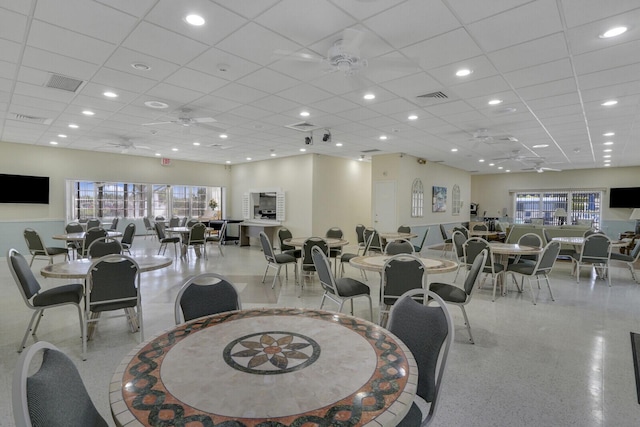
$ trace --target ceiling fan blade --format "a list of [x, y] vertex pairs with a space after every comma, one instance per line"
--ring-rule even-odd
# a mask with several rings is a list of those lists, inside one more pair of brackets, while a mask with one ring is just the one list
[[210, 125], [201, 123], [198, 123], [197, 126], [203, 128], [214, 131], [220, 133], [226, 133], [226, 130], [222, 128], [215, 126]]
[[198, 123], [210, 123], [215, 122], [217, 121], [213, 118], [209, 117], [203, 117], [199, 118], [195, 118], [191, 119], [193, 122]]
[[341, 44], [343, 51], [351, 53], [358, 53], [361, 45], [365, 37], [365, 32], [351, 28], [347, 28], [343, 31], [342, 40], [342, 44]]
[[142, 126], [147, 126], [158, 125], [167, 124], [176, 123], [176, 121], [166, 121], [162, 122], [157, 122], [147, 123], [143, 123]]
[[324, 61], [324, 58], [309, 53], [301, 52], [295, 52], [283, 50], [275, 50], [272, 55], [277, 58], [287, 60], [291, 60], [305, 62], [311, 62], [316, 63]]

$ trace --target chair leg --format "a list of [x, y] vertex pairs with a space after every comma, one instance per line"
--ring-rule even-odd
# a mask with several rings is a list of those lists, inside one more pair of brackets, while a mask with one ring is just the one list
[[374, 322], [373, 321], [373, 313], [372, 304], [372, 300], [370, 296], [371, 295], [365, 295], [368, 299], [370, 311], [370, 321]]
[[[18, 349], [18, 353], [23, 352], [21, 351], [25, 348], [25, 344], [28, 336], [32, 329], [33, 324], [36, 318], [36, 317], [41, 315], [43, 311], [42, 309], [37, 309], [34, 313], [31, 318], [20, 345]], [[35, 333], [35, 329], [33, 329], [33, 333]]]
[[634, 262], [627, 262], [627, 265], [630, 270], [632, 278], [635, 282], [638, 282], [637, 278], [635, 274]]
[[274, 289], [276, 281], [279, 277], [280, 271], [282, 266], [280, 265], [277, 266], [277, 271], [274, 277], [271, 288]]
[[469, 336], [469, 341], [472, 343], [470, 344], [475, 344], [471, 331], [470, 323], [468, 319], [464, 305], [459, 305], [459, 306], [461, 309], [464, 319], [465, 323]]
[[267, 264], [263, 277], [262, 282], [260, 283], [264, 283], [266, 278], [267, 272], [270, 264]]
[[552, 301], [555, 301], [554, 296], [553, 296], [550, 284], [550, 282], [549, 278], [547, 274], [544, 274], [544, 278], [545, 278], [550, 295]]
[[536, 296], [533, 289], [531, 277], [527, 277], [531, 293], [532, 293], [532, 299], [533, 305], [536, 305]]

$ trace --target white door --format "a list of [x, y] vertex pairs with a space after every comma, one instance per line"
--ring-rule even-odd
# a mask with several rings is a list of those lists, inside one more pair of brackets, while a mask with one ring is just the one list
[[376, 181], [374, 184], [374, 196], [373, 205], [374, 209], [373, 213], [374, 227], [380, 232], [385, 232], [394, 231], [397, 229], [396, 206], [396, 185], [395, 181]]

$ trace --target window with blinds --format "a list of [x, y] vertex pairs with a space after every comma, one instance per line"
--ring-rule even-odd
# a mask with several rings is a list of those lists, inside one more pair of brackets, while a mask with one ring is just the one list
[[602, 191], [591, 190], [559, 191], [515, 192], [515, 211], [514, 223], [520, 224], [529, 223], [549, 225], [578, 224], [590, 224], [596, 228], [600, 228]]

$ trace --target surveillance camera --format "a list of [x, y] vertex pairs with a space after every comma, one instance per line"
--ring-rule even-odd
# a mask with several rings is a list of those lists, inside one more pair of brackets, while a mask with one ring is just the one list
[[305, 144], [308, 145], [312, 145], [313, 143], [312, 137], [305, 137]]
[[323, 139], [322, 137], [323, 142], [326, 142], [331, 141], [331, 134], [329, 130], [327, 129], [323, 135]]

